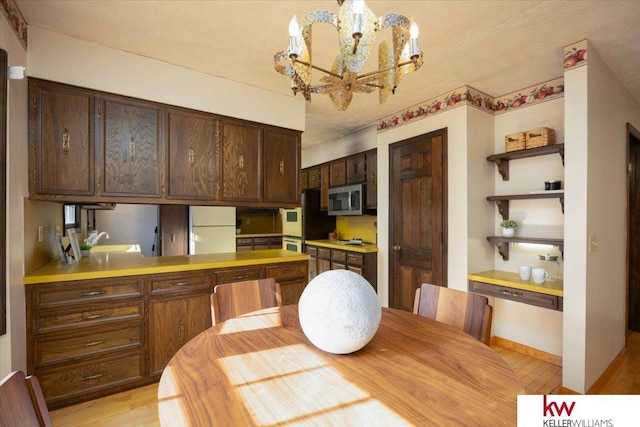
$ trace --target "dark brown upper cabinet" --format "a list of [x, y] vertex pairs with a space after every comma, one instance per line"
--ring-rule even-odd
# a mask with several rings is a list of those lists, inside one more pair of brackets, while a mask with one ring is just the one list
[[219, 123], [216, 117], [208, 114], [179, 109], [169, 108], [167, 112], [167, 142], [168, 160], [166, 168], [167, 172], [167, 198], [202, 200], [216, 200], [217, 196], [214, 179], [215, 161], [215, 146], [216, 138], [219, 133]]
[[158, 104], [115, 96], [96, 99], [96, 138], [101, 168], [96, 177], [96, 184], [99, 195], [160, 198], [162, 181], [161, 168], [163, 157], [163, 151], [161, 133], [161, 108]]
[[264, 186], [264, 203], [298, 203], [300, 200], [300, 190], [298, 176], [300, 172], [300, 139], [299, 134], [286, 131], [271, 129], [265, 129], [263, 142], [264, 146], [265, 169]]

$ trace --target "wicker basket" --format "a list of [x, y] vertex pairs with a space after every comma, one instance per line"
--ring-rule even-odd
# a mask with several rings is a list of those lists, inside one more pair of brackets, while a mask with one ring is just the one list
[[518, 150], [522, 150], [526, 148], [526, 138], [524, 132], [519, 132], [517, 133], [509, 134], [505, 136], [505, 142], [506, 152], [516, 151]]
[[526, 132], [526, 149], [541, 147], [555, 144], [555, 131], [552, 129], [544, 127], [529, 130]]

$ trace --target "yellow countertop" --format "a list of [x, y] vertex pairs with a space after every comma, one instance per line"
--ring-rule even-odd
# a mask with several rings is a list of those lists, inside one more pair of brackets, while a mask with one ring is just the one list
[[88, 257], [84, 257], [77, 263], [62, 266], [57, 259], [23, 278], [23, 284], [33, 284], [125, 276], [188, 271], [219, 268], [234, 267], [284, 262], [305, 261], [309, 259], [309, 255], [280, 249], [248, 251], [214, 254], [189, 255], [179, 256], [144, 257], [139, 253], [134, 252], [124, 253], [117, 252], [93, 253]]
[[524, 280], [520, 279], [519, 274], [510, 272], [495, 270], [486, 271], [467, 275], [469, 280], [502, 286], [556, 296], [563, 297], [563, 280], [559, 279], [550, 279], [540, 284], [536, 284], [529, 280]]
[[241, 238], [266, 237], [280, 237], [284, 235], [281, 233], [256, 233], [254, 234], [236, 234], [236, 239]]
[[371, 253], [379, 251], [375, 244], [370, 244], [366, 243], [361, 245], [349, 245], [344, 243], [340, 243], [343, 241], [336, 241], [326, 239], [328, 240], [305, 240], [306, 245], [323, 247], [343, 250], [362, 253]]

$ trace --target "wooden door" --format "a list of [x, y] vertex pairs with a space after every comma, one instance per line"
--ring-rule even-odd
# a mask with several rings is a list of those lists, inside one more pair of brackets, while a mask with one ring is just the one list
[[189, 207], [184, 205], [159, 205], [159, 228], [158, 232], [159, 240], [159, 256], [188, 255], [188, 229], [189, 225], [188, 218]]
[[628, 125], [628, 148], [629, 158], [628, 191], [628, 244], [628, 308], [627, 312], [628, 320], [628, 329], [633, 331], [640, 332], [640, 239], [635, 237], [640, 235], [640, 131], [636, 130], [632, 126]]
[[240, 202], [260, 202], [263, 196], [262, 187], [263, 166], [262, 137], [262, 128], [248, 123], [224, 120], [222, 124], [222, 140], [220, 144], [220, 153], [218, 173], [220, 174], [219, 182], [221, 186], [220, 200]]
[[266, 129], [264, 132], [264, 156], [265, 160], [264, 177], [264, 202], [269, 203], [296, 204], [300, 204], [300, 188], [299, 184], [300, 168], [300, 138], [298, 132], [280, 130]]
[[150, 376], [160, 375], [162, 371], [173, 355], [189, 340], [212, 325], [210, 295], [207, 293], [190, 296], [183, 296], [171, 299], [159, 299], [150, 301], [150, 323], [149, 327], [150, 357]]
[[98, 129], [101, 150], [102, 180], [98, 179], [98, 189], [102, 195], [116, 196], [161, 197], [161, 163], [162, 159], [161, 118], [160, 105], [126, 98], [114, 97], [97, 101], [97, 118], [102, 127]]
[[95, 192], [94, 154], [93, 115], [93, 95], [88, 91], [62, 85], [34, 80], [29, 80], [29, 130], [30, 196], [37, 199], [37, 194], [60, 195], [78, 195], [93, 196]]
[[214, 185], [215, 145], [215, 139], [219, 126], [217, 121], [213, 115], [177, 109], [167, 109], [167, 148], [168, 154], [167, 171], [167, 198], [211, 201], [217, 199]]
[[391, 145], [390, 196], [391, 223], [390, 230], [390, 245], [392, 249], [392, 261], [390, 267], [390, 307], [404, 310], [412, 311], [415, 291], [423, 283], [430, 283], [446, 287], [446, 202], [447, 198], [446, 183], [446, 129], [444, 129]]

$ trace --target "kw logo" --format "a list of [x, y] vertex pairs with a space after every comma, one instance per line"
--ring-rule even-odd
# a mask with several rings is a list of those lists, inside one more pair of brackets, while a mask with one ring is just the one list
[[574, 408], [576, 403], [575, 401], [568, 405], [567, 406], [567, 402], [562, 402], [559, 406], [557, 402], [547, 402], [547, 395], [543, 395], [543, 416], [562, 416], [564, 411], [566, 412], [566, 416], [570, 416]]

